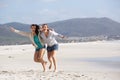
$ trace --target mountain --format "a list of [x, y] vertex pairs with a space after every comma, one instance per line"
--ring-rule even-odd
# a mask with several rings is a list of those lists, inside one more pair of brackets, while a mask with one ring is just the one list
[[10, 23], [2, 24], [0, 26], [0, 45], [4, 45], [15, 44], [19, 44], [30, 43], [29, 39], [25, 37], [19, 35], [10, 31], [10, 27], [14, 27], [15, 28], [23, 31], [27, 31], [28, 33], [29, 29], [29, 25], [27, 24], [25, 24], [14, 22]]
[[[101, 18], [77, 18], [71, 19], [60, 21], [53, 22], [51, 23], [46, 23], [48, 24], [50, 28], [52, 28], [57, 32], [70, 37], [83, 37], [98, 36], [102, 35], [107, 36], [111, 36], [111, 35], [113, 36], [120, 35], [120, 23], [113, 20], [109, 18], [103, 17]], [[0, 44], [15, 44], [15, 43], [19, 44], [30, 43], [30, 41], [26, 38], [14, 33], [10, 31], [10, 26], [14, 27], [15, 28], [20, 30], [29, 32], [30, 30], [30, 24], [26, 24], [15, 22], [11, 22], [13, 23], [0, 24]]]
[[120, 35], [120, 23], [119, 23], [108, 18], [104, 17], [105, 18], [79, 18], [67, 20], [61, 21], [50, 23], [49, 22], [49, 26], [50, 26], [55, 29], [55, 30], [59, 32], [67, 35], [68, 36], [84, 36], [82, 37], [90, 36], [107, 35], [107, 36], [112, 35]]

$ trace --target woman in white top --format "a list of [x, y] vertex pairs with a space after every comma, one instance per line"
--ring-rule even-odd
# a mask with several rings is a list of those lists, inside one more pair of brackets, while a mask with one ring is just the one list
[[40, 62], [41, 63], [43, 67], [43, 71], [45, 71], [45, 66], [47, 62], [43, 60], [44, 50], [45, 52], [44, 45], [44, 44], [41, 38], [38, 36], [40, 33], [38, 30], [39, 30], [39, 26], [36, 24], [32, 24], [31, 27], [31, 32], [25, 32], [15, 29], [12, 27], [11, 26], [11, 31], [21, 35], [24, 36], [29, 37], [32, 43], [35, 47], [34, 60], [36, 62]]
[[47, 45], [47, 50], [48, 54], [46, 55], [48, 55], [48, 59], [50, 63], [49, 69], [51, 69], [52, 65], [52, 61], [54, 64], [54, 71], [56, 71], [56, 59], [55, 54], [56, 56], [56, 50], [58, 50], [58, 43], [55, 38], [55, 36], [60, 36], [58, 37], [64, 38], [64, 36], [55, 32], [55, 31], [49, 29], [47, 24], [43, 24], [42, 27], [42, 33], [40, 35], [43, 40]]

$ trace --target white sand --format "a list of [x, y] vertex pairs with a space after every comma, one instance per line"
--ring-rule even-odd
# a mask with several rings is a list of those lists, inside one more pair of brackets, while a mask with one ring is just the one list
[[[32, 45], [18, 45], [4, 46], [0, 46], [0, 80], [120, 80], [120, 41], [101, 41], [103, 42], [97, 41], [99, 42], [94, 42], [78, 43], [74, 43], [60, 44], [59, 46], [59, 50], [57, 54], [58, 67], [58, 71], [57, 72], [53, 72], [48, 69], [49, 63], [49, 61], [46, 67], [47, 67], [47, 71], [46, 72], [42, 72], [42, 68], [41, 64], [37, 63], [33, 62], [34, 48]], [[44, 58], [46, 61], [47, 59], [47, 57], [45, 53]]]

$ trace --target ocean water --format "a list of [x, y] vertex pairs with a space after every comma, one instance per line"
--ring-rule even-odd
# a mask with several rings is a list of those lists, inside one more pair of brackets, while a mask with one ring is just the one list
[[98, 58], [86, 58], [80, 59], [81, 61], [94, 62], [119, 62], [120, 64], [120, 56], [116, 57], [110, 57]]
[[[68, 67], [71, 67], [71, 70], [69, 71], [113, 71], [117, 72], [115, 71], [120, 72], [120, 56], [116, 57], [112, 57], [98, 58], [76, 58], [66, 59], [65, 58], [64, 63], [67, 63], [65, 65], [67, 64]], [[66, 70], [69, 70], [69, 68], [66, 68]], [[67, 66], [63, 66], [65, 67]]]
[[63, 61], [59, 60], [58, 64], [59, 63], [61, 62], [62, 63], [57, 66], [60, 67], [62, 70], [62, 68], [68, 71], [97, 71], [95, 72], [99, 71], [104, 72], [105, 71], [110, 72], [108, 71], [116, 72], [120, 72], [120, 56], [118, 57], [114, 57], [100, 58], [69, 58], [68, 60], [68, 58], [61, 60]]
[[[120, 73], [120, 55], [119, 54], [120, 50], [120, 41], [99, 41], [97, 42], [78, 43], [66, 45], [61, 46], [65, 48], [62, 48], [60, 53], [58, 53], [59, 58], [58, 60], [59, 66], [59, 67], [64, 68], [66, 69], [64, 70], [73, 71], [86, 71], [84, 70], [89, 71], [119, 71]], [[60, 58], [59, 57], [62, 55], [65, 55]], [[105, 53], [105, 57], [104, 55]], [[118, 57], [117, 55], [118, 55], [119, 55]], [[64, 65], [66, 66], [63, 66]]]

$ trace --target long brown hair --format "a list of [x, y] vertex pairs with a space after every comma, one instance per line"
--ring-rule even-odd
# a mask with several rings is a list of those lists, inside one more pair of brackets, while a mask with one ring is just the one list
[[36, 27], [35, 32], [37, 36], [39, 33], [39, 25], [35, 24], [31, 24], [31, 27], [34, 26]]
[[54, 31], [54, 29], [48, 27], [48, 24], [42, 24], [41, 26], [44, 27], [46, 25], [47, 25], [48, 29], [48, 32], [49, 30]]

